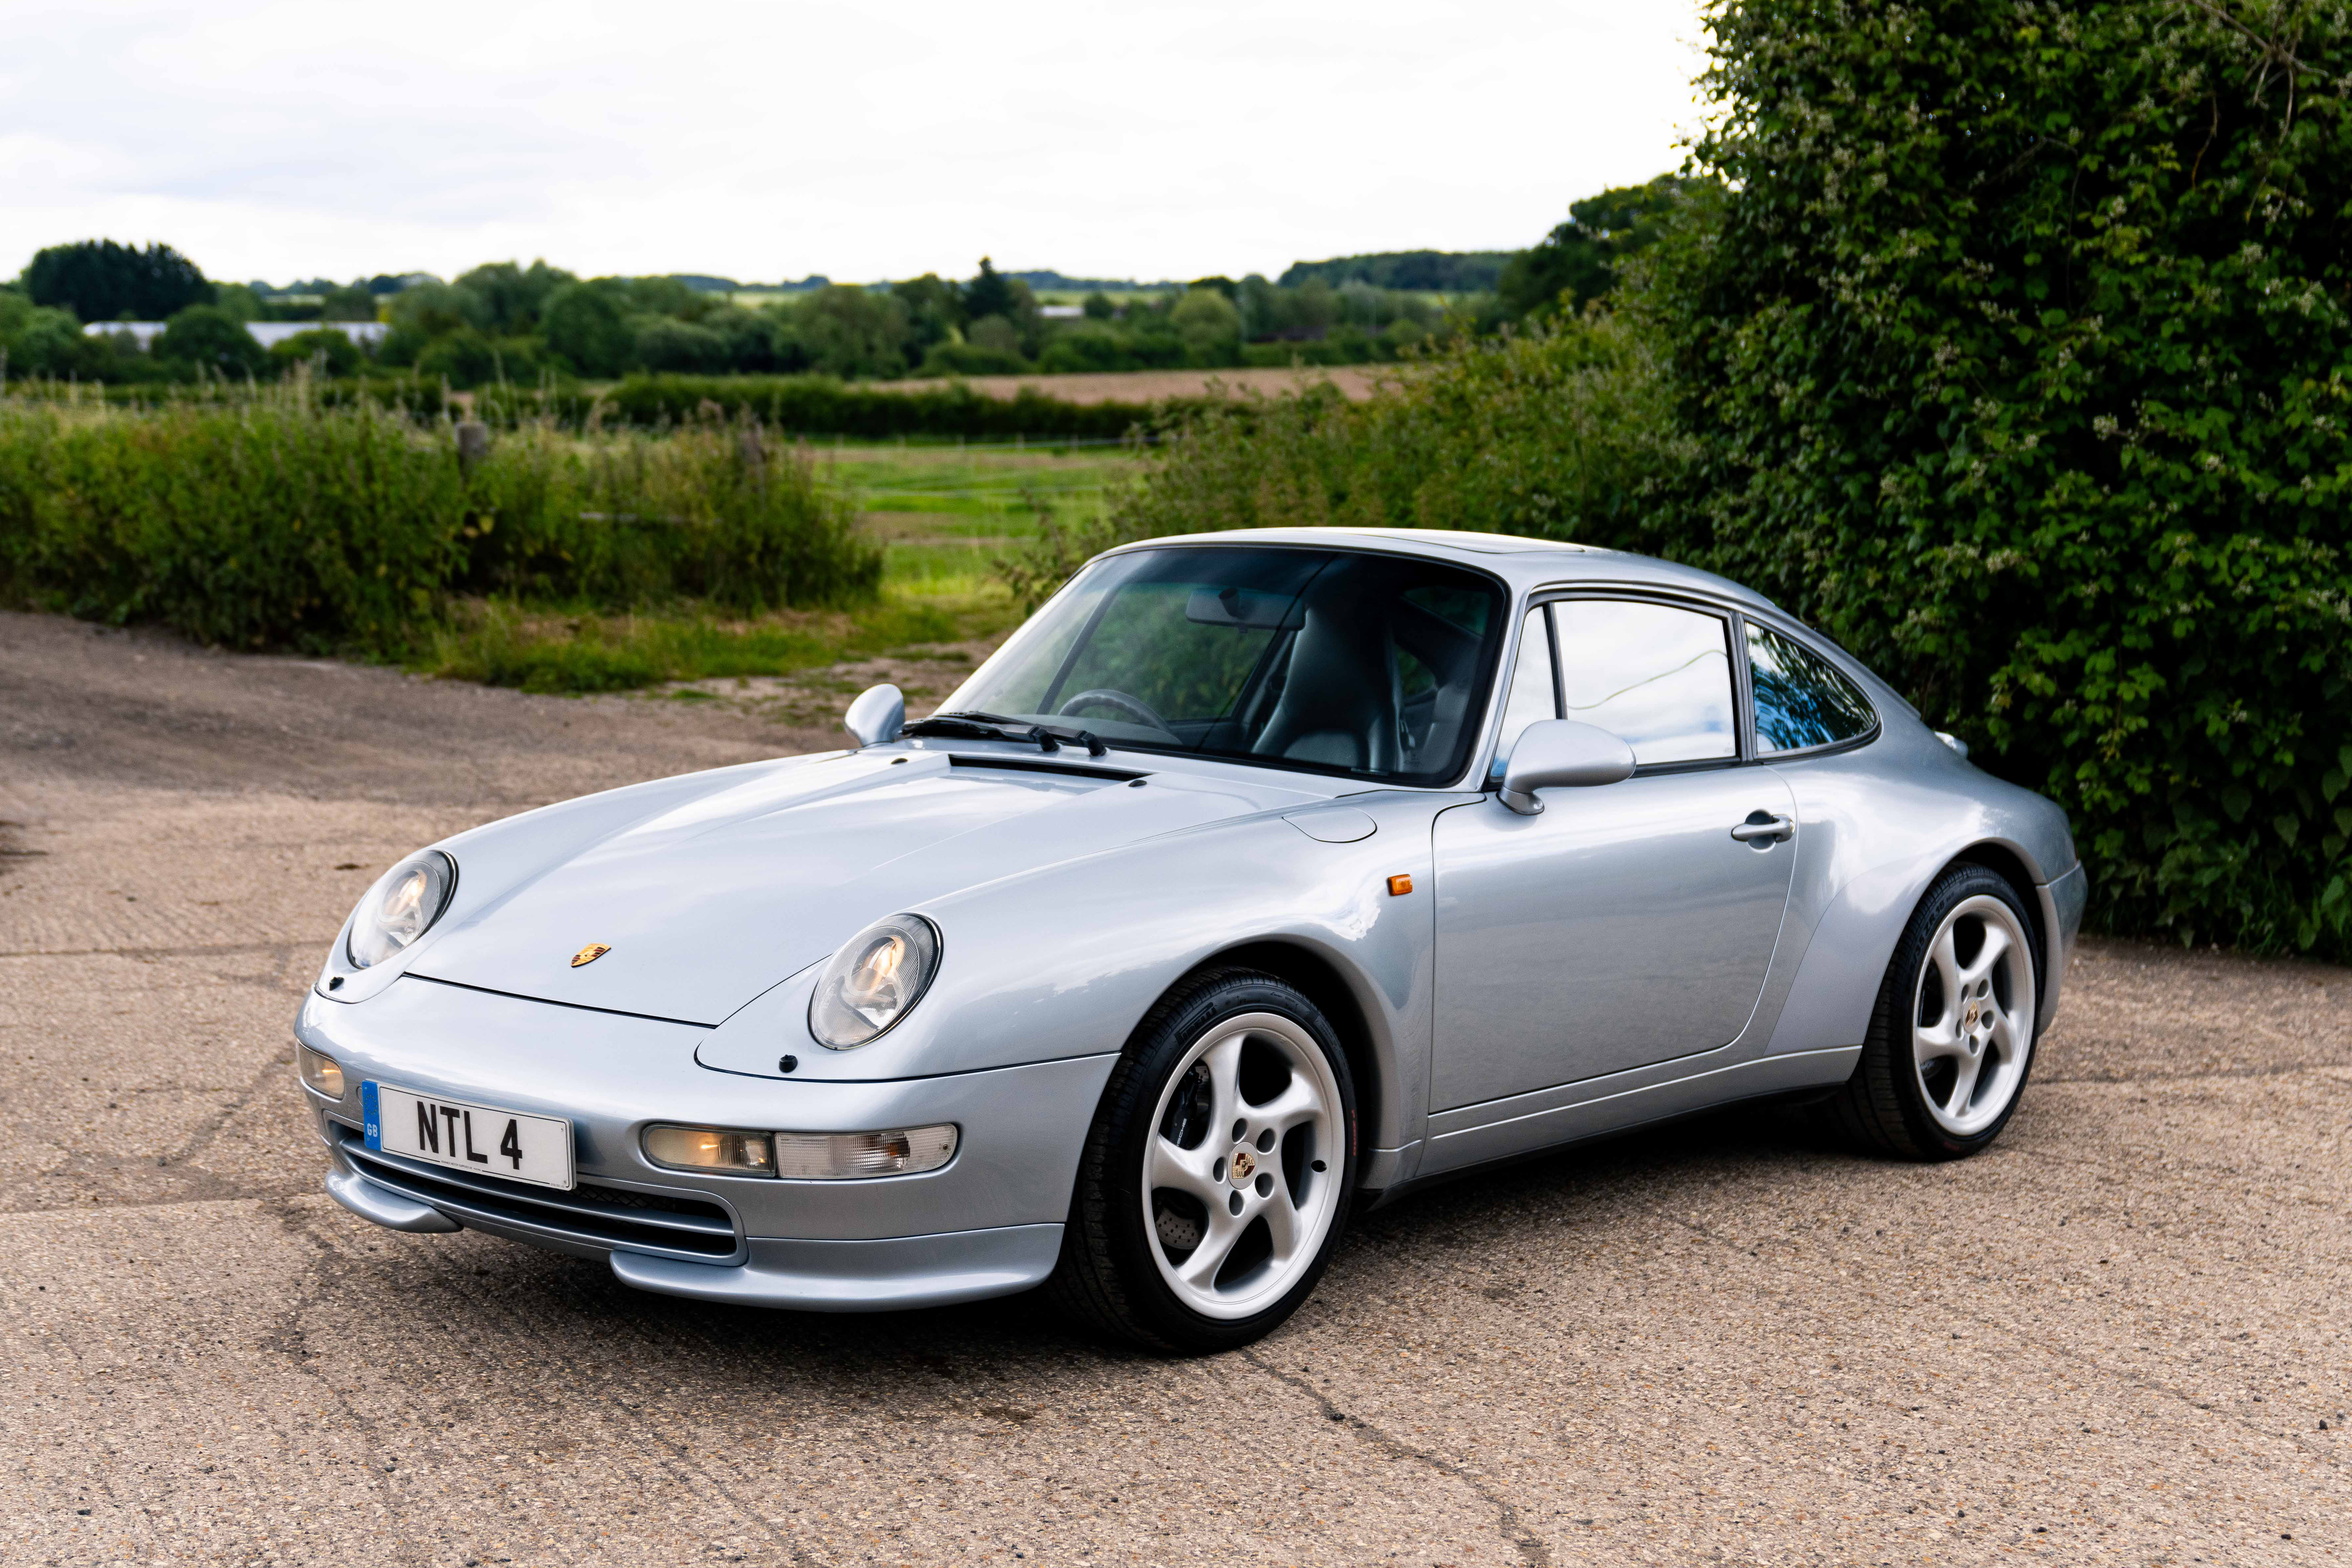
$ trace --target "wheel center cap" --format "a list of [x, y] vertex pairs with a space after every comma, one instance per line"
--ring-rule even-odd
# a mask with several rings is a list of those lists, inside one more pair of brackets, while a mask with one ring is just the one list
[[1236, 1147], [1229, 1161], [1229, 1180], [1234, 1187], [1247, 1186], [1255, 1174], [1257, 1163], [1255, 1152], [1246, 1145]]
[[1979, 1020], [1979, 1011], [1978, 1005], [1972, 1003], [1968, 1006], [1966, 1016], [1966, 1026], [1972, 1028]]

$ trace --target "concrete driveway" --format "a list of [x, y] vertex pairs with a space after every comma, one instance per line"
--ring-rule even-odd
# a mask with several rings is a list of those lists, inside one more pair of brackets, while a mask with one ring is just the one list
[[1818, 1145], [1788, 1118], [1729, 1115], [1514, 1168], [1406, 1201], [1360, 1221], [1313, 1303], [1254, 1351], [1186, 1363], [1107, 1350], [1065, 1331], [1032, 1300], [864, 1320], [775, 1315], [632, 1293], [599, 1267], [467, 1234], [429, 1238], [374, 1230], [331, 1204], [291, 1071], [288, 1019], [342, 915], [377, 869], [416, 844], [487, 817], [633, 779], [832, 743], [708, 702], [541, 700], [330, 665], [203, 653], [171, 640], [0, 616], [0, 1553], [7, 1563], [2335, 1563], [2351, 1556], [2352, 972], [2109, 942], [2086, 944], [2020, 1116], [1987, 1157], [1934, 1169], [1874, 1163]]

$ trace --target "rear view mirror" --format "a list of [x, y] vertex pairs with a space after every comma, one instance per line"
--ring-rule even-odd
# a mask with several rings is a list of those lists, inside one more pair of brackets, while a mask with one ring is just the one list
[[905, 706], [902, 691], [894, 685], [885, 683], [869, 688], [852, 702], [845, 714], [845, 725], [863, 748], [897, 739], [904, 726]]
[[1194, 624], [1253, 629], [1296, 629], [1300, 618], [1291, 614], [1299, 598], [1297, 594], [1275, 593], [1229, 586], [1218, 591], [1204, 587], [1193, 589], [1187, 601], [1186, 617]]
[[1566, 719], [1532, 722], [1520, 734], [1510, 754], [1499, 797], [1504, 805], [1520, 815], [1534, 816], [1544, 809], [1535, 792], [1546, 787], [1587, 787], [1617, 783], [1630, 776], [1636, 764], [1632, 749], [1622, 738], [1592, 725]]

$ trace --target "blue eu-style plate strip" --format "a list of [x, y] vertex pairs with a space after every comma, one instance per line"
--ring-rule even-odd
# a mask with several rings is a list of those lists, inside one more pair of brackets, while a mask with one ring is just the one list
[[373, 1151], [381, 1151], [381, 1129], [377, 1083], [372, 1080], [363, 1080], [361, 1086], [364, 1129], [364, 1146]]

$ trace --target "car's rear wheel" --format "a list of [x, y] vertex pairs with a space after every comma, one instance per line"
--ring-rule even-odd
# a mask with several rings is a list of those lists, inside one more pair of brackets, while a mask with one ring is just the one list
[[1254, 1341], [1290, 1316], [1319, 1280], [1345, 1222], [1352, 1186], [1355, 1102], [1348, 1065], [1328, 1020], [1307, 997], [1278, 978], [1231, 968], [1198, 975], [1162, 1000], [1139, 1028], [1110, 1079], [1085, 1149], [1054, 1290], [1080, 1317], [1103, 1331], [1154, 1349], [1199, 1352], [1231, 1348]]
[[2038, 1011], [2038, 979], [2032, 927], [2021, 893], [2000, 874], [1978, 865], [1959, 865], [1939, 876], [1919, 906], [1892, 957], [1854, 1075], [1824, 1107], [1833, 1122], [1855, 1142], [1874, 1152], [1917, 1160], [1945, 1160], [1974, 1153], [1993, 1142], [2014, 1112], [2031, 1070]]

